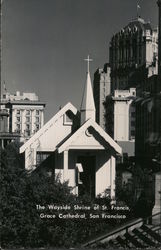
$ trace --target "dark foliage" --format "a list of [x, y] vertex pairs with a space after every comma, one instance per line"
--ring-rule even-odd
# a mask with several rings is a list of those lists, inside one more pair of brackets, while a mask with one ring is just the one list
[[[99, 199], [91, 201], [87, 195], [80, 198], [77, 197], [72, 194], [70, 189], [66, 183], [61, 184], [58, 177], [57, 181], [53, 176], [48, 176], [42, 172], [36, 172], [29, 175], [29, 174], [25, 172], [22, 159], [18, 153], [18, 145], [14, 144], [10, 144], [5, 150], [1, 152], [0, 164], [1, 182], [1, 218], [2, 218], [0, 227], [1, 235], [1, 243], [2, 247], [46, 247], [58, 247], [62, 246], [69, 247], [78, 245], [95, 235], [107, 229], [110, 222], [110, 220], [102, 219], [89, 219], [89, 213], [96, 213], [93, 209], [86, 211], [78, 212], [81, 213], [86, 213], [86, 219], [60, 219], [58, 215], [59, 211], [52, 211], [47, 209], [47, 204], [66, 205], [72, 206], [69, 212], [63, 210], [60, 212], [64, 214], [68, 213], [73, 214], [79, 213], [73, 208], [75, 204], [83, 205], [89, 205], [92, 209], [96, 202], [101, 205], [102, 201], [109, 207], [110, 199], [100, 200]], [[55, 214], [57, 218], [51, 219], [43, 219], [39, 217], [41, 212], [48, 214]], [[46, 207], [45, 212], [35, 208], [38, 203]], [[101, 214], [100, 210], [96, 214]]]
[[[132, 175], [132, 178], [125, 184], [122, 183], [122, 177], [118, 174], [116, 178], [116, 195], [118, 200], [123, 202], [123, 203], [128, 205], [131, 211], [131, 217], [141, 217], [143, 218], [151, 215], [153, 206], [154, 206], [154, 183], [153, 176], [151, 170], [149, 173], [148, 169], [143, 169], [138, 165], [134, 165], [130, 167], [130, 171]], [[145, 207], [147, 208], [145, 211]]]

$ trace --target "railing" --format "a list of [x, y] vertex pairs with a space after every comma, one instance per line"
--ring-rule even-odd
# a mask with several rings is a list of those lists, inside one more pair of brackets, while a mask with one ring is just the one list
[[[124, 234], [129, 232], [133, 230], [138, 224], [138, 228], [139, 227], [144, 224], [148, 222], [152, 221], [153, 218], [160, 215], [161, 218], [161, 212], [160, 212], [151, 216], [145, 217], [147, 218], [139, 219], [141, 218], [134, 220], [136, 221], [129, 222], [127, 226], [127, 222], [126, 224], [121, 226], [117, 229], [115, 229], [108, 233], [104, 235], [99, 237], [96, 239], [91, 241], [84, 244], [83, 247], [91, 246], [97, 244], [99, 242], [103, 242], [108, 241], [113, 238], [117, 235], [124, 235]], [[160, 233], [160, 227], [158, 227], [155, 231]], [[158, 225], [161, 225], [161, 221], [158, 221]], [[130, 228], [131, 230], [129, 230]]]

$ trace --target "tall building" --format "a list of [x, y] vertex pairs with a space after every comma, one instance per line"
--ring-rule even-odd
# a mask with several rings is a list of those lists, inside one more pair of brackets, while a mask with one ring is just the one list
[[158, 94], [157, 95], [158, 81], [158, 76], [156, 75], [147, 79], [146, 80], [146, 84], [138, 96], [135, 102], [136, 112], [136, 133], [135, 140], [136, 138], [135, 147], [136, 162], [144, 168], [154, 169], [153, 168], [155, 164], [154, 164], [153, 160], [157, 157], [158, 153], [158, 147], [160, 138], [159, 133], [159, 129], [161, 129], [157, 127], [161, 126], [159, 120], [160, 115], [159, 112], [161, 112], [160, 105], [161, 105]]
[[[138, 17], [133, 20], [112, 37], [110, 44], [109, 52], [110, 56], [109, 60], [109, 64], [111, 68], [111, 96], [107, 97], [105, 104], [106, 106], [106, 130], [116, 141], [133, 141], [133, 155], [134, 153], [135, 129], [135, 104], [134, 99], [143, 92], [143, 88], [147, 92], [147, 80], [149, 89], [156, 89], [155, 81], [158, 70], [158, 30], [153, 28], [149, 22], [145, 22], [142, 18]], [[135, 88], [134, 95], [132, 93]], [[129, 148], [125, 148], [126, 152]], [[128, 112], [129, 109], [133, 112]], [[118, 96], [116, 96], [118, 92]]]
[[104, 103], [106, 99], [106, 96], [110, 94], [111, 92], [111, 80], [110, 76], [111, 70], [108, 64], [105, 64], [103, 69], [98, 68], [96, 71], [94, 75], [93, 88], [94, 98], [96, 110], [96, 121], [105, 131], [105, 108]]
[[8, 109], [6, 109], [2, 107], [1, 108], [1, 103], [0, 106], [0, 149], [2, 149], [6, 147], [10, 142], [17, 140], [19, 141], [20, 135], [18, 133], [9, 131], [9, 124], [8, 122], [9, 118], [9, 114]]
[[106, 109], [106, 129], [107, 131], [110, 135], [122, 148], [124, 153], [128, 154], [128, 156], [134, 156], [134, 152], [135, 132], [135, 106], [133, 101], [135, 100], [136, 94], [136, 90], [135, 88], [131, 88], [128, 90], [115, 90], [113, 96], [109, 95], [106, 99], [105, 105]]
[[[151, 169], [156, 172], [159, 167], [159, 157], [161, 149], [160, 147], [161, 143], [161, 99], [160, 95], [161, 87], [161, 1], [158, 1], [159, 12], [159, 16], [158, 49], [158, 55], [157, 66], [158, 70], [154, 74], [150, 74], [144, 79], [144, 83], [137, 86], [137, 90], [136, 109], [136, 144], [135, 148], [136, 154], [136, 159], [137, 163], [144, 167]], [[152, 52], [153, 52], [153, 48], [150, 48]]]
[[145, 22], [142, 18], [139, 17], [132, 21], [126, 26], [113, 36], [110, 43], [110, 50], [109, 48], [110, 56], [110, 61], [109, 59], [111, 70], [111, 82], [112, 92], [116, 89], [125, 89], [131, 87], [136, 87], [137, 83], [144, 82], [145, 77], [148, 73], [146, 69], [151, 68], [151, 72], [156, 73], [157, 69], [158, 45], [157, 46], [158, 36], [158, 30], [153, 28], [149, 22]]
[[[144, 79], [144, 83], [140, 85], [137, 91], [137, 98], [135, 102], [136, 112], [136, 141], [135, 145], [136, 163], [138, 165], [145, 169], [148, 169], [149, 175], [149, 181], [154, 175], [155, 194], [152, 194], [155, 201], [155, 205], [153, 209], [153, 214], [160, 212], [161, 206], [161, 172], [161, 53], [161, 0], [158, 1], [159, 11], [159, 26], [158, 49], [158, 73], [149, 76]], [[151, 189], [152, 184], [149, 183], [145, 189], [145, 193], [150, 186]], [[160, 221], [160, 216], [156, 219]]]
[[6, 129], [11, 133], [18, 133], [22, 140], [27, 140], [44, 125], [44, 110], [45, 104], [44, 102], [40, 102], [38, 98], [35, 93], [23, 93], [22, 96], [18, 90], [16, 94], [12, 95], [8, 93], [3, 93], [1, 103], [2, 110], [6, 110], [8, 115], [6, 118]]

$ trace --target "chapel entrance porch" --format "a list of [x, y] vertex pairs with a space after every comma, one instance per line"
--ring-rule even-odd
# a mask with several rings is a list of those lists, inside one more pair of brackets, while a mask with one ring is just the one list
[[93, 198], [95, 197], [95, 182], [96, 176], [95, 178], [96, 166], [96, 156], [92, 155], [81, 155], [77, 157], [77, 163], [81, 163], [82, 167], [82, 172], [80, 172], [80, 181], [78, 185], [78, 195], [81, 195], [79, 196], [86, 194]]

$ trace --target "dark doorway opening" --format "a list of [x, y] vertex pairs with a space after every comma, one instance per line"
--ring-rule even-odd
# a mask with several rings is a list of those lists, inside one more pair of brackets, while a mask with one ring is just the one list
[[95, 179], [96, 157], [94, 156], [78, 156], [77, 162], [82, 164], [83, 172], [80, 173], [80, 179], [82, 182], [83, 183], [78, 186], [78, 195], [82, 195], [87, 194], [92, 198], [96, 197], [95, 196]]

